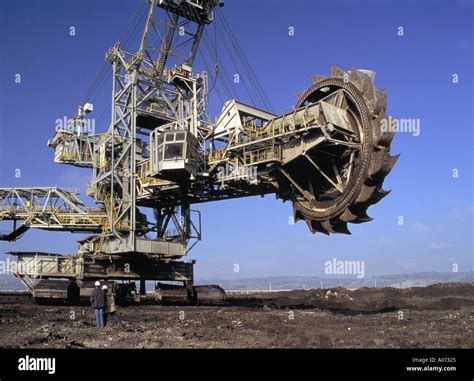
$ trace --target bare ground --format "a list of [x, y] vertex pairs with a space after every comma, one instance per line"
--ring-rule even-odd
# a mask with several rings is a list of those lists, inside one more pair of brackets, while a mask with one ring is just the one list
[[166, 306], [148, 305], [121, 307], [118, 312], [124, 325], [111, 324], [102, 330], [95, 328], [92, 308], [75, 306], [42, 306], [34, 304], [30, 298], [0, 298], [0, 347], [7, 348], [270, 348], [474, 348], [474, 284], [435, 284], [425, 288], [398, 289], [388, 288], [367, 288], [351, 291], [340, 288], [244, 295], [229, 294], [225, 306]]

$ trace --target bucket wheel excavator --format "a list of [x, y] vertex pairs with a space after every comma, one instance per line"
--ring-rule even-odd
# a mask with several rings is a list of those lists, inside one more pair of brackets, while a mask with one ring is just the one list
[[[214, 201], [271, 194], [292, 204], [295, 221], [304, 220], [312, 233], [335, 234], [350, 234], [348, 225], [371, 221], [366, 210], [390, 193], [381, 186], [399, 156], [390, 155], [390, 145], [394, 135], [394, 128], [386, 114], [386, 93], [374, 85], [375, 72], [351, 67], [346, 71], [332, 66], [329, 77], [312, 76], [312, 86], [298, 95], [298, 100], [290, 112], [278, 115], [266, 110], [231, 99], [224, 103], [221, 114], [213, 121], [205, 113], [208, 94], [208, 73], [192, 70], [204, 27], [213, 22], [220, 0], [150, 0], [141, 2], [148, 12], [137, 52], [126, 51], [119, 42], [106, 53], [106, 62], [112, 66], [112, 100], [110, 126], [102, 133], [87, 131], [87, 115], [94, 110], [91, 103], [82, 105], [67, 127], [58, 129], [48, 144], [55, 152], [55, 162], [92, 169], [92, 180], [87, 186], [87, 195], [92, 197], [96, 206], [91, 208], [81, 201], [76, 190], [54, 187], [0, 188], [0, 219], [13, 221], [12, 231], [0, 236], [2, 240], [17, 241], [29, 228], [87, 233], [78, 243], [78, 253], [73, 255], [34, 252], [9, 252], [17, 257], [15, 275], [24, 282], [38, 301], [78, 302], [89, 296], [95, 279], [109, 284], [120, 298], [138, 302], [148, 299], [163, 303], [222, 303], [226, 293], [218, 286], [194, 286], [193, 261], [187, 262], [182, 259], [201, 238], [201, 215], [192, 205]], [[157, 282], [154, 292], [146, 292], [146, 280]]]

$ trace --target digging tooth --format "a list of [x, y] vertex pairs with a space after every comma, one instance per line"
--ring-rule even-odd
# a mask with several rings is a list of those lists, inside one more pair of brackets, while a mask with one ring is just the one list
[[342, 78], [344, 78], [347, 73], [343, 70], [338, 67], [334, 66], [332, 66], [331, 65], [330, 70], [331, 77]]
[[395, 134], [395, 130], [393, 126], [392, 125], [393, 121], [387, 120], [387, 130], [383, 132], [383, 138], [380, 143], [380, 144], [385, 146], [388, 147], [393, 139]]
[[355, 76], [357, 79], [358, 84], [359, 82], [360, 90], [363, 94], [364, 93], [368, 92], [369, 90], [373, 90], [373, 83], [368, 74], [364, 73], [363, 69], [358, 69], [354, 68]]
[[322, 233], [326, 235], [329, 235], [329, 233], [326, 229], [322, 227], [321, 223], [319, 221], [313, 220], [312, 223], [312, 227], [313, 225], [314, 230]]
[[295, 204], [293, 204], [293, 220], [295, 223], [301, 220], [304, 220], [304, 217], [300, 211], [296, 209]]
[[395, 134], [394, 130], [389, 124], [390, 120], [387, 116], [384, 111], [381, 111], [377, 117], [372, 122], [372, 139], [374, 144], [383, 146], [388, 147], [390, 144]]
[[348, 208], [344, 211], [344, 213], [340, 215], [339, 219], [343, 222], [351, 222], [357, 219], [357, 215], [353, 214]]
[[368, 77], [373, 84], [375, 80], [375, 77], [376, 73], [374, 71], [370, 70], [363, 69], [359, 69], [360, 72]]
[[372, 129], [373, 143], [376, 145], [381, 145], [387, 147], [389, 146], [394, 136], [394, 131], [391, 127], [390, 120], [387, 116], [384, 111], [381, 111], [378, 116], [374, 119], [372, 123], [373, 127]]
[[372, 179], [380, 181], [384, 181], [383, 180], [391, 170], [397, 161], [400, 155], [391, 156], [388, 154], [384, 156], [382, 165], [377, 173], [375, 173], [372, 177]]
[[317, 230], [314, 228], [312, 224], [312, 220], [311, 220], [307, 218], [306, 217], [305, 221], [308, 227], [312, 234], [315, 234]]
[[377, 182], [383, 179], [391, 170], [397, 161], [400, 155], [390, 156], [388, 148], [385, 148], [372, 152], [372, 156], [370, 164], [368, 173], [371, 180]]
[[353, 208], [353, 210], [357, 211], [357, 219], [362, 219], [364, 223], [366, 217], [371, 218], [361, 211], [366, 211], [369, 206], [374, 204], [378, 202], [391, 192], [390, 191], [386, 191], [379, 187], [363, 184], [359, 194], [355, 201]]
[[313, 75], [312, 74], [311, 79], [313, 83], [314, 84], [315, 84], [322, 81], [323, 80], [327, 78], [327, 76], [317, 75]]
[[358, 203], [364, 203], [369, 200], [375, 191], [375, 186], [368, 186], [364, 184], [363, 184], [357, 198], [355, 202]]
[[323, 229], [330, 233], [334, 233], [333, 227], [332, 226], [329, 220], [324, 220], [326, 221], [321, 221], [320, 223]]
[[358, 224], [369, 222], [374, 220], [374, 218], [369, 216], [366, 213], [364, 216], [360, 217], [356, 220], [351, 223]]
[[368, 201], [371, 203], [369, 204], [375, 204], [377, 203], [385, 197], [392, 191], [390, 190], [385, 190], [381, 188], [380, 189], [376, 189]]
[[380, 149], [372, 152], [371, 159], [369, 164], [368, 175], [371, 178], [377, 174], [379, 172], [383, 165], [383, 161], [385, 154], [385, 149]]
[[361, 223], [369, 222], [373, 220], [373, 218], [367, 215], [367, 211], [366, 210], [367, 206], [352, 206], [350, 208], [353, 213], [357, 215], [357, 219], [350, 222], [358, 224]]
[[395, 164], [398, 160], [400, 156], [400, 154], [396, 154], [398, 155], [391, 156], [389, 155], [387, 159], [386, 157], [385, 164], [385, 165], [383, 169], [387, 175], [389, 173]]
[[359, 69], [351, 66], [349, 76], [349, 81], [356, 86], [358, 90], [362, 92], [369, 108], [370, 111], [373, 115], [379, 112], [375, 112], [380, 108], [377, 103], [381, 102], [377, 99], [376, 93], [376, 89], [373, 82], [375, 77], [375, 73], [371, 71]]
[[395, 132], [388, 130], [390, 131], [385, 131], [382, 136], [382, 138], [379, 142], [379, 144], [384, 146], [387, 147], [389, 146], [394, 137]]
[[384, 132], [382, 130], [382, 124], [388, 123], [387, 122], [387, 117], [385, 113], [380, 113], [372, 122], [372, 140], [374, 145], [380, 145], [380, 142], [382, 138]]
[[349, 77], [349, 81], [355, 86], [356, 86], [359, 91], [363, 92], [364, 88], [364, 83], [362, 78], [358, 69], [354, 67], [351, 67], [350, 70]]
[[367, 75], [365, 75], [364, 80], [364, 97], [371, 113], [376, 115], [376, 102], [375, 87], [370, 79]]
[[351, 233], [347, 226], [347, 223], [345, 222], [339, 221], [334, 223], [333, 223], [332, 227], [334, 232], [338, 233], [343, 234], [351, 235]]
[[387, 92], [386, 88], [381, 90], [377, 89], [375, 91], [375, 106], [374, 113], [378, 114], [379, 113], [386, 110], [386, 104]]
[[295, 214], [294, 221], [297, 222], [301, 220], [304, 220], [304, 216], [302, 214], [298, 212], [299, 213]]
[[357, 215], [357, 219], [363, 221], [364, 223], [367, 219], [368, 220], [370, 221], [374, 219], [370, 217], [367, 214], [367, 210], [372, 204], [369, 199], [366, 202], [354, 204], [351, 208], [352, 212], [353, 212]]

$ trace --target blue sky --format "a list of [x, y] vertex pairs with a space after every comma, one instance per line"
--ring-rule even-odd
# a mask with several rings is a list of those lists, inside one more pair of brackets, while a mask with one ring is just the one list
[[[472, 271], [473, 265], [473, 99], [473, 9], [471, 1], [352, 1], [228, 0], [222, 10], [276, 110], [287, 109], [296, 103], [295, 94], [310, 86], [310, 74], [328, 74], [331, 64], [348, 70], [350, 66], [375, 70], [377, 87], [388, 89], [387, 113], [400, 118], [420, 119], [421, 131], [419, 137], [405, 132], [397, 134], [392, 145], [392, 153], [401, 153], [401, 157], [384, 184], [393, 193], [368, 211], [375, 219], [372, 223], [351, 226], [352, 236], [311, 235], [304, 223], [288, 224], [292, 208], [271, 196], [203, 204], [203, 240], [189, 255], [197, 260], [196, 274], [198, 278], [226, 278], [289, 275], [324, 276], [324, 262], [331, 259], [365, 261], [366, 275], [428, 271], [450, 272], [455, 262], [461, 271]], [[88, 0], [77, 2], [54, 0], [0, 0], [0, 40], [3, 51], [0, 60], [0, 186], [53, 185], [83, 187], [92, 174], [89, 170], [53, 164], [53, 152], [45, 143], [53, 135], [55, 119], [73, 115], [103, 62], [105, 51], [114, 44], [139, 2], [128, 0]], [[0, 243], [0, 254], [13, 249], [74, 253], [79, 236], [69, 233], [30, 231], [17, 243]], [[94, 117], [98, 118], [110, 100], [110, 78], [94, 99]], [[221, 108], [221, 102], [214, 91], [210, 97], [208, 111], [214, 117]], [[242, 88], [235, 88], [244, 101], [248, 101]], [[224, 62], [229, 73], [236, 72], [230, 62]], [[108, 122], [106, 117], [96, 129], [104, 130]], [[16, 73], [22, 76], [21, 85], [13, 81]], [[452, 74], [459, 74], [459, 83], [452, 83]], [[69, 35], [70, 26], [77, 28], [75, 37]], [[405, 29], [403, 37], [397, 35], [399, 25]], [[16, 168], [21, 169], [21, 178], [13, 177]], [[289, 26], [294, 27], [294, 36], [287, 35]], [[453, 169], [458, 169], [459, 178], [452, 178]], [[404, 225], [398, 225], [398, 216], [404, 216]], [[236, 262], [240, 268], [240, 273], [233, 272]], [[199, 59], [195, 68], [203, 69]]]

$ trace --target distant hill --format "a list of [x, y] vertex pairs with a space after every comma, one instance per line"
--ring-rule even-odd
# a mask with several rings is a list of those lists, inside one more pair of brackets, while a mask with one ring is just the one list
[[425, 272], [423, 273], [386, 275], [360, 279], [356, 278], [341, 277], [337, 278], [313, 277], [296, 276], [280, 277], [247, 278], [241, 279], [226, 280], [214, 279], [200, 280], [195, 283], [200, 284], [218, 284], [226, 290], [257, 290], [300, 289], [342, 287], [348, 288], [375, 287], [386, 287], [403, 288], [421, 286], [426, 286], [435, 283], [457, 282], [466, 283], [474, 282], [474, 272], [445, 273], [431, 272]]
[[[343, 287], [353, 289], [364, 287], [388, 287], [403, 288], [421, 286], [426, 286], [435, 283], [457, 282], [464, 283], [469, 283], [474, 282], [474, 272], [469, 272], [449, 273], [427, 272], [422, 273], [386, 275], [360, 279], [344, 277], [334, 278], [294, 276], [280, 277], [267, 277], [232, 279], [198, 279], [195, 284], [217, 284], [227, 290], [276, 290], [299, 289]], [[6, 274], [0, 274], [0, 290], [25, 290], [24, 284], [12, 275]], [[153, 282], [148, 282], [147, 289], [153, 289]]]

